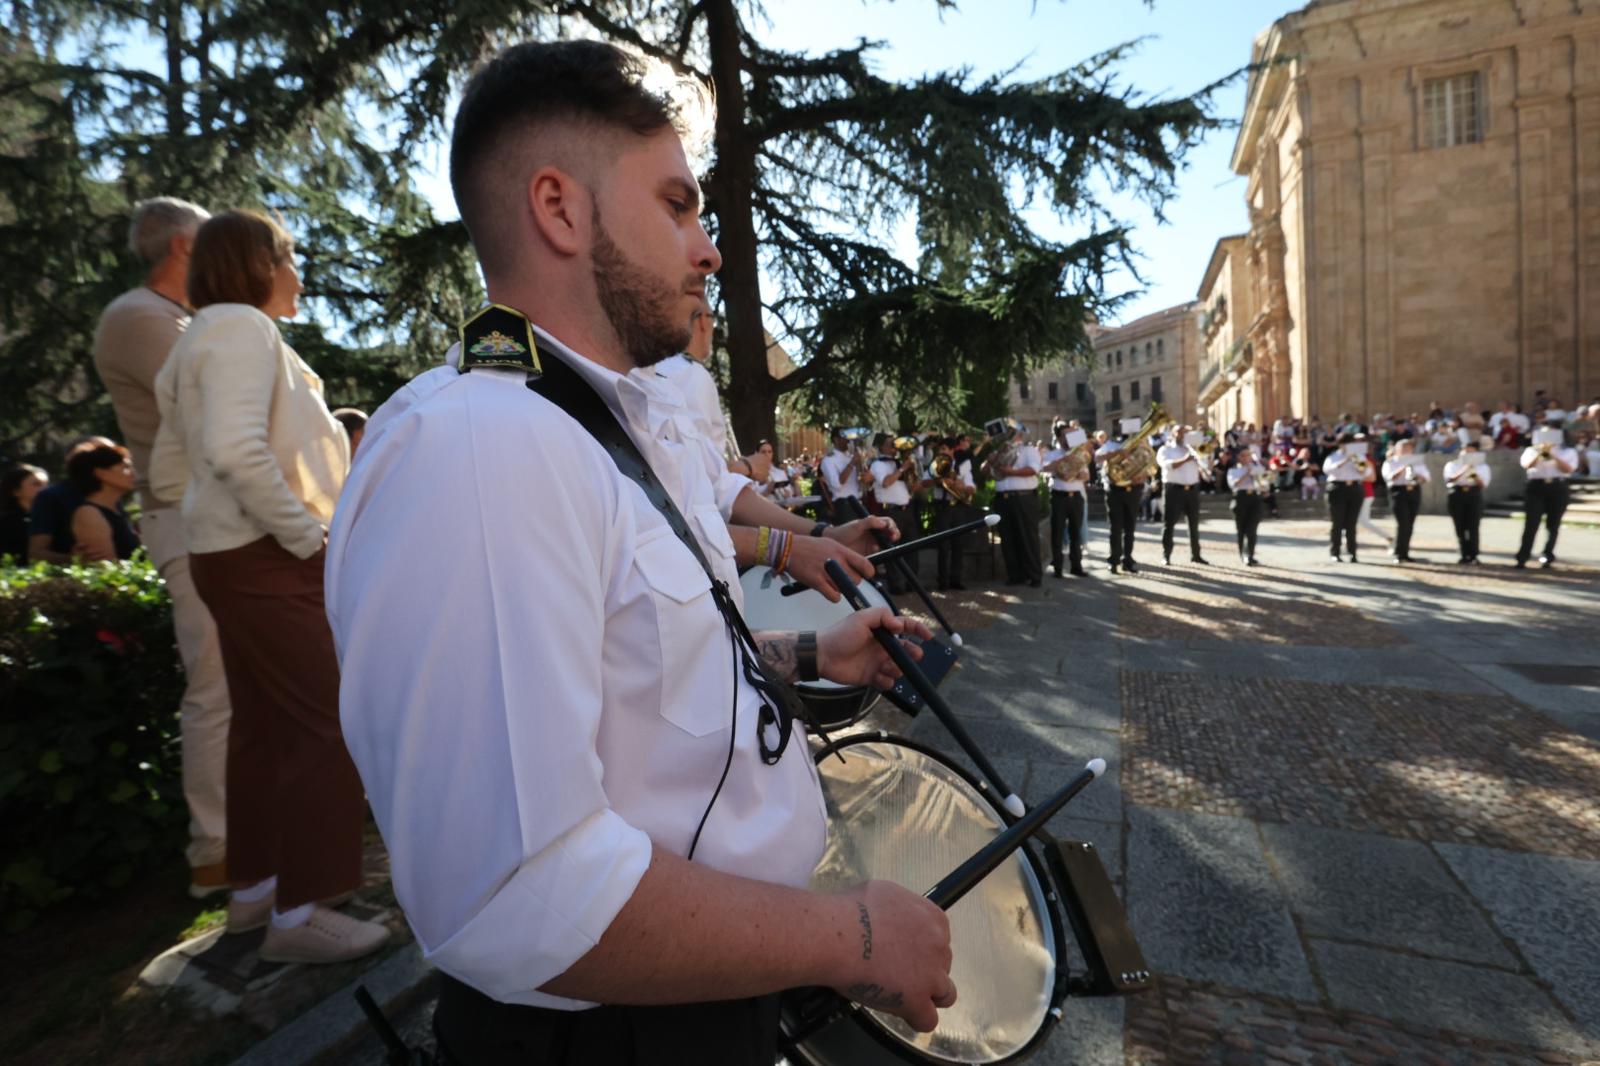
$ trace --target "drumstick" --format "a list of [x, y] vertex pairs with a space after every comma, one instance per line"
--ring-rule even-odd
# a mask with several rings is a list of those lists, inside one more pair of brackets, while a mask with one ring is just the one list
[[1095, 758], [1069, 783], [1043, 803], [1034, 807], [944, 878], [925, 894], [927, 899], [946, 910], [950, 908], [1013, 853], [1050, 818], [1089, 784], [1105, 772], [1105, 759]]
[[[975, 743], [927, 677], [910, 657], [895, 635], [883, 627], [874, 629], [874, 635], [906, 679], [977, 767], [987, 783], [979, 782], [986, 789], [990, 784], [1003, 797], [1002, 806], [1015, 817], [1021, 817], [1026, 810], [1019, 796], [1006, 785], [987, 757]], [[826, 571], [852, 608], [858, 611], [866, 609], [870, 606], [855, 584], [836, 560], [828, 559], [825, 564]]]
[[[902, 577], [922, 600], [939, 625], [947, 632], [953, 645], [960, 647], [964, 644], [961, 636], [954, 631], [917, 577], [901, 559], [892, 560], [891, 565], [898, 566]], [[865, 507], [858, 497], [848, 497], [845, 502], [863, 519], [870, 517]], [[870, 530], [882, 549], [889, 549], [892, 545], [888, 535], [875, 527]]]
[[[876, 552], [866, 557], [877, 567], [905, 554], [937, 546], [942, 542], [983, 528], [998, 525], [1001, 516], [994, 514], [988, 514], [978, 519]], [[810, 586], [798, 581], [785, 586], [780, 594], [784, 596], [791, 596], [809, 590]]]

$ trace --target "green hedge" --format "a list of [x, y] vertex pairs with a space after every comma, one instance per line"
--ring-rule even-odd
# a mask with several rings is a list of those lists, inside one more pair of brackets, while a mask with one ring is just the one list
[[29, 924], [37, 910], [72, 899], [91, 899], [126, 882], [142, 868], [179, 857], [187, 824], [181, 789], [178, 713], [184, 682], [172, 628], [170, 603], [159, 575], [141, 554], [132, 562], [115, 565], [0, 567], [0, 865], [0, 915], [10, 930]]

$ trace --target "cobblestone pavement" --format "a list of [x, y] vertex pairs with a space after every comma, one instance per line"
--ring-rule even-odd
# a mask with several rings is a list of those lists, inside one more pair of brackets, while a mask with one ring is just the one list
[[[1230, 522], [1206, 521], [1203, 549], [1214, 565], [1161, 567], [1158, 539], [1141, 526], [1138, 575], [1112, 576], [1102, 561], [1105, 526], [1092, 527], [1089, 579], [1047, 580], [1039, 591], [968, 579], [971, 592], [939, 597], [953, 623], [971, 636], [943, 693], [1009, 785], [1038, 800], [1098, 755], [1113, 768], [1051, 822], [1054, 834], [1096, 843], [1157, 982], [1153, 991], [1124, 999], [1068, 1000], [1064, 1018], [1030, 1061], [1049, 1066], [1278, 1063], [1497, 1066], [1600, 1062], [1600, 668], [1594, 621], [1600, 614], [1600, 530], [1564, 528], [1562, 568], [1549, 572], [1508, 567], [1521, 523], [1485, 520], [1483, 567], [1456, 567], [1448, 518], [1424, 516], [1414, 543], [1434, 563], [1397, 567], [1366, 546], [1359, 565], [1330, 563], [1322, 522], [1280, 521], [1263, 526], [1257, 569], [1237, 565]], [[908, 736], [963, 758], [934, 717], [878, 709], [862, 725]], [[426, 1004], [397, 1020], [407, 1034], [426, 1033]]]

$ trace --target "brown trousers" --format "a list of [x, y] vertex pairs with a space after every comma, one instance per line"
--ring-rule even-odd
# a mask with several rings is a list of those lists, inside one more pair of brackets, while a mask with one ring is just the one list
[[364, 798], [361, 782], [343, 741], [339, 720], [339, 674], [331, 633], [324, 610], [322, 550], [306, 561], [297, 559], [269, 536], [238, 549], [189, 555], [193, 582], [216, 622], [233, 712], [228, 741], [226, 806], [228, 878], [236, 885], [254, 884], [277, 875], [277, 907], [282, 910], [356, 889], [360, 881]]

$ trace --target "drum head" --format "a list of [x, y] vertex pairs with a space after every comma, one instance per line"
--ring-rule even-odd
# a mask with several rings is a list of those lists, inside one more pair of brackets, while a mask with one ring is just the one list
[[[1005, 828], [994, 807], [962, 772], [935, 753], [889, 736], [869, 734], [845, 739], [822, 750], [817, 759], [829, 820], [829, 844], [812, 878], [813, 889], [833, 892], [873, 878], [892, 880], [917, 892], [925, 892]], [[957, 1004], [941, 1013], [937, 1030], [920, 1035], [900, 1019], [874, 1011], [863, 1011], [888, 1039], [913, 1052], [912, 1062], [998, 1063], [1026, 1051], [1043, 1029], [1062, 990], [1057, 979], [1057, 960], [1063, 950], [1062, 931], [1046, 900], [1044, 871], [1024, 847], [949, 910]]]

